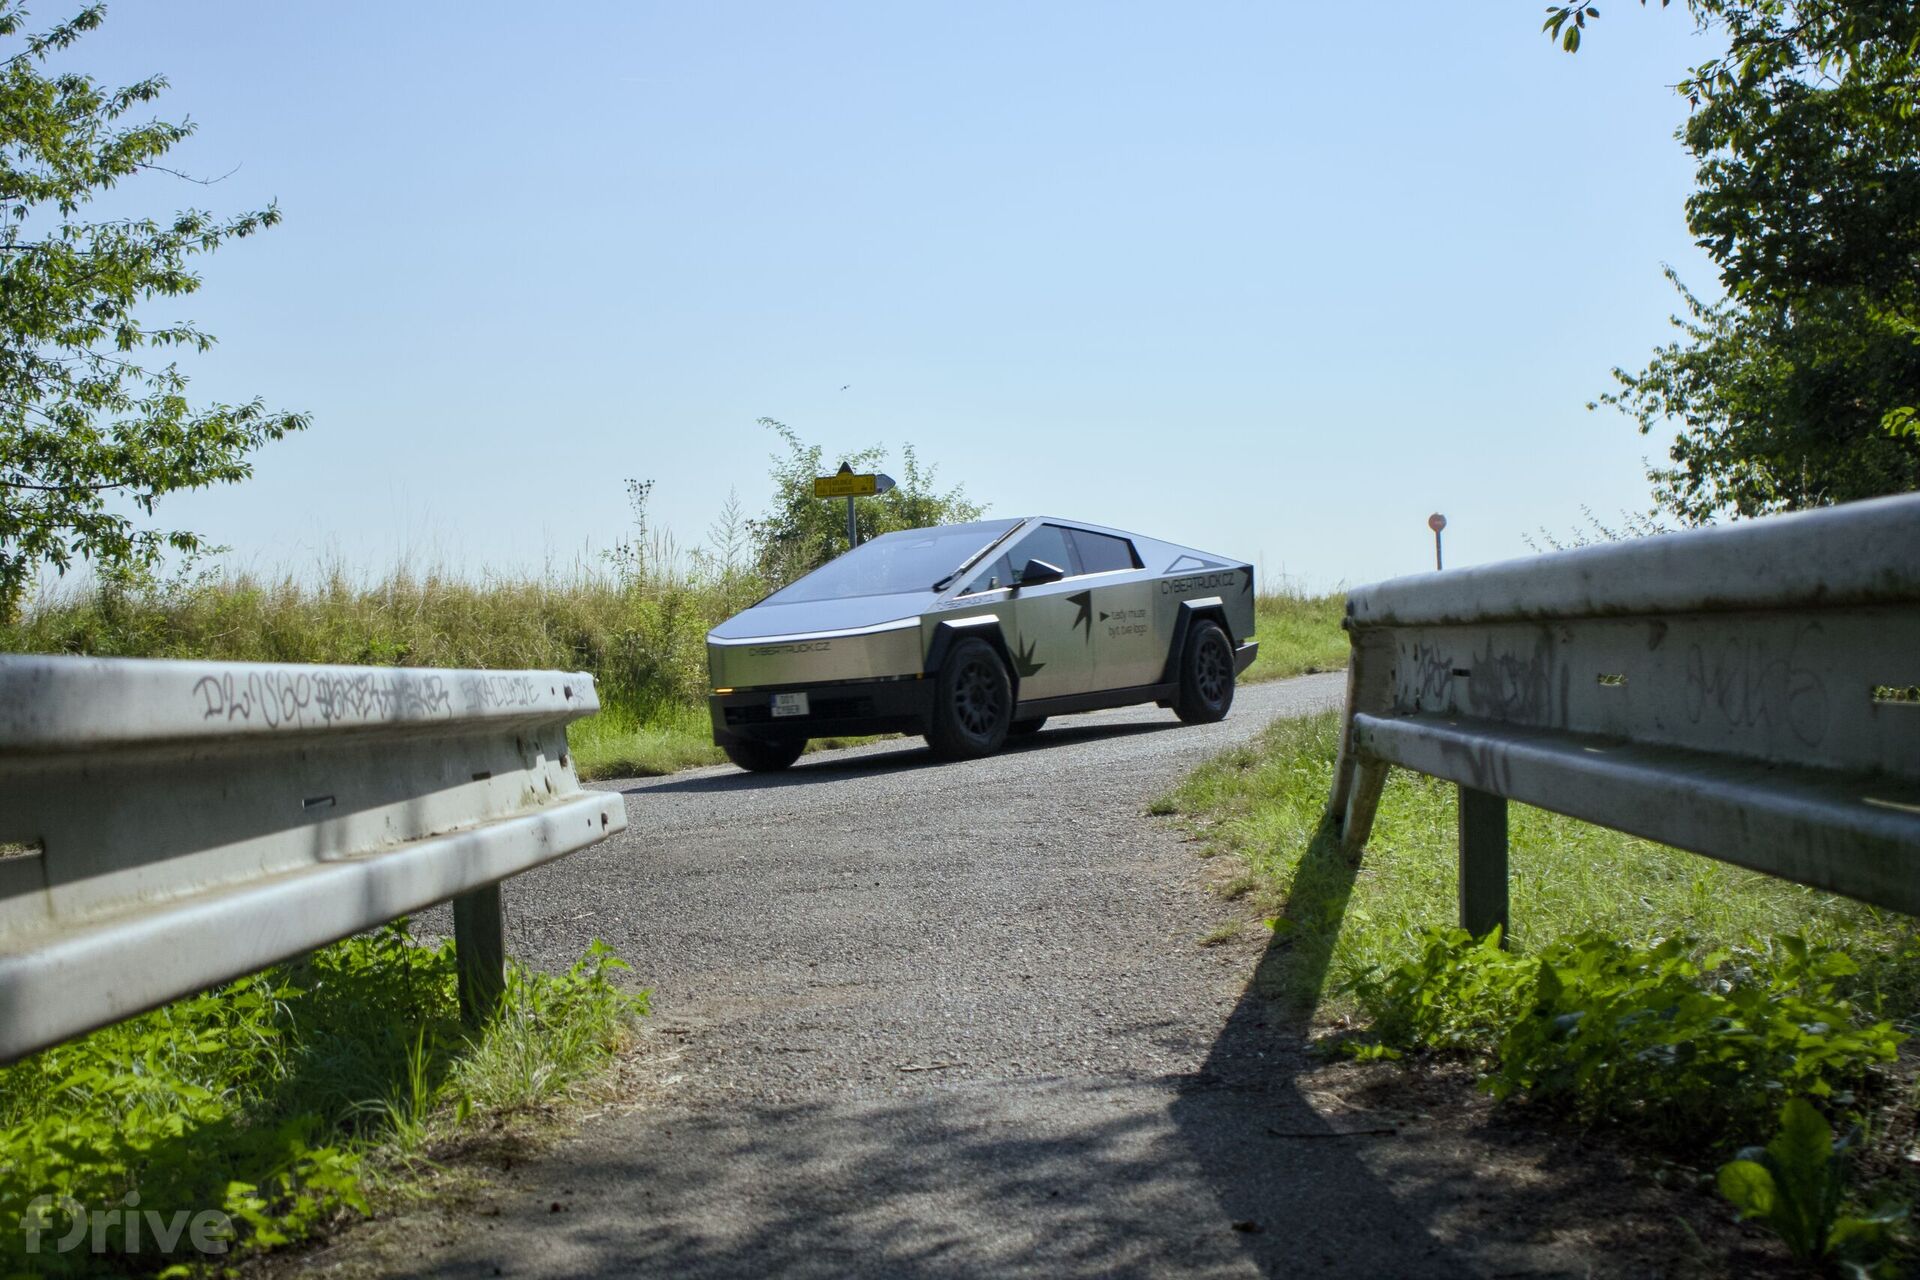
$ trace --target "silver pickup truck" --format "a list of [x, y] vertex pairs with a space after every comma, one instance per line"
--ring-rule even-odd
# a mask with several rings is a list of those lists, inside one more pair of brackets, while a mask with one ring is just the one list
[[1008, 736], [1035, 732], [1049, 716], [1153, 702], [1196, 724], [1226, 716], [1237, 677], [1256, 655], [1253, 568], [1250, 564], [1110, 528], [1033, 516], [887, 533], [841, 556], [727, 620], [707, 635], [714, 739], [737, 765], [753, 771], [787, 768], [813, 737], [892, 732], [923, 734], [943, 758], [969, 758], [998, 751]]

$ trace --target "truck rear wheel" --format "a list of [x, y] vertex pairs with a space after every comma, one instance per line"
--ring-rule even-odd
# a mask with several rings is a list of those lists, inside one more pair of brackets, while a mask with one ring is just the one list
[[1183, 722], [1191, 724], [1218, 722], [1225, 717], [1232, 704], [1235, 686], [1234, 655], [1226, 634], [1216, 622], [1203, 619], [1195, 622], [1189, 629], [1180, 666], [1179, 696], [1174, 705], [1175, 712]]

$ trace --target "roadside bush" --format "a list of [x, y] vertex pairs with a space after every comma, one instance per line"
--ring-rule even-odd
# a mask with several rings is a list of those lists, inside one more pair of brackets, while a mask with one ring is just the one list
[[1769, 952], [1703, 948], [1688, 937], [1638, 944], [1591, 932], [1560, 939], [1532, 958], [1503, 954], [1492, 937], [1477, 942], [1457, 929], [1428, 931], [1416, 960], [1357, 979], [1353, 991], [1387, 1049], [1466, 1050], [1489, 1057], [1485, 1086], [1498, 1098], [1518, 1097], [1568, 1110], [1584, 1123], [1624, 1126], [1690, 1151], [1729, 1145], [1760, 1129], [1785, 1098], [1807, 1096], [1839, 1111], [1851, 1105], [1874, 1065], [1893, 1061], [1905, 1035], [1856, 1007], [1840, 989], [1861, 970], [1844, 952], [1786, 936]]
[[[623, 1045], [633, 1019], [647, 1012], [646, 993], [623, 990], [611, 979], [623, 965], [598, 943], [564, 976], [512, 971], [502, 1012], [478, 1037], [460, 1026], [452, 943], [425, 946], [412, 943], [403, 921], [41, 1052], [0, 1072], [0, 1274], [92, 1273], [106, 1263], [137, 1274], [161, 1270], [179, 1258], [158, 1250], [152, 1227], [210, 1214], [233, 1248], [265, 1248], [305, 1238], [340, 1214], [365, 1210], [385, 1166], [476, 1111], [498, 1115], [579, 1088]], [[78, 1210], [106, 1223], [106, 1260], [86, 1248], [58, 1251]], [[31, 1253], [21, 1224], [30, 1213], [42, 1223], [38, 1250]]]
[[1426, 933], [1417, 956], [1389, 969], [1363, 972], [1352, 983], [1354, 996], [1373, 1021], [1374, 1041], [1394, 1055], [1413, 1048], [1441, 1051], [1485, 1052], [1524, 1015], [1537, 963], [1502, 950], [1498, 930], [1477, 941], [1461, 929], [1434, 929]]

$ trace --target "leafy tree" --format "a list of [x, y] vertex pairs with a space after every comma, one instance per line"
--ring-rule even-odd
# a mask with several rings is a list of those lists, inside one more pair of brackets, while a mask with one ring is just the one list
[[[1688, 226], [1719, 269], [1724, 298], [1705, 302], [1667, 272], [1684, 300], [1678, 339], [1659, 348], [1639, 372], [1613, 371], [1619, 388], [1600, 398], [1636, 419], [1643, 433], [1676, 420], [1682, 426], [1668, 466], [1650, 471], [1659, 505], [1690, 522], [1832, 503], [1920, 488], [1920, 98], [1920, 9], [1909, 0], [1687, 0], [1699, 28], [1725, 39], [1728, 51], [1693, 68], [1676, 86], [1693, 108], [1678, 136], [1697, 161], [1697, 190], [1686, 203]], [[1550, 5], [1544, 29], [1571, 53], [1597, 9], [1589, 5]]]
[[[772, 586], [784, 585], [846, 550], [844, 503], [817, 499], [813, 493], [813, 479], [838, 468], [826, 465], [821, 446], [805, 444], [794, 430], [770, 417], [758, 421], [779, 436], [787, 452], [773, 455], [771, 473], [777, 487], [773, 503], [764, 516], [746, 522], [759, 574]], [[961, 486], [938, 492], [934, 486], [936, 467], [921, 464], [912, 445], [904, 445], [895, 489], [879, 496], [856, 499], [856, 521], [862, 542], [885, 532], [979, 519], [985, 509], [967, 499]], [[883, 447], [872, 446], [843, 459], [857, 472], [878, 468], [887, 455]]]
[[13, 615], [34, 568], [48, 563], [63, 573], [78, 555], [112, 571], [148, 566], [167, 547], [190, 552], [201, 545], [196, 534], [137, 526], [129, 511], [148, 516], [166, 493], [248, 477], [250, 451], [308, 423], [303, 414], [269, 411], [262, 403], [190, 405], [177, 361], [142, 360], [142, 353], [207, 350], [215, 340], [189, 323], [148, 323], [138, 315], [142, 303], [192, 294], [202, 283], [190, 260], [279, 222], [276, 206], [223, 219], [191, 208], [165, 218], [83, 219], [83, 210], [104, 192], [130, 177], [157, 174], [186, 177], [158, 163], [194, 126], [141, 117], [167, 86], [158, 75], [117, 89], [56, 65], [61, 54], [102, 23], [105, 6], [96, 4], [40, 34], [27, 33], [21, 0], [0, 0], [0, 42], [15, 41], [15, 51], [0, 62], [0, 621]]

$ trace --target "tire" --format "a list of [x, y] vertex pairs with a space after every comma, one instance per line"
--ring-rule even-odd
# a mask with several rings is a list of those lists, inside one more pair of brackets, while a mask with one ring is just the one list
[[951, 648], [937, 678], [928, 739], [929, 745], [938, 756], [952, 760], [976, 758], [994, 753], [1002, 747], [1010, 730], [1013, 703], [1011, 679], [995, 648], [983, 640], [968, 637]]
[[1179, 696], [1172, 708], [1182, 722], [1190, 724], [1214, 723], [1224, 718], [1232, 705], [1235, 685], [1234, 655], [1226, 634], [1217, 623], [1204, 619], [1195, 622], [1189, 629], [1180, 664]]
[[805, 748], [805, 739], [769, 741], [753, 739], [739, 739], [722, 745], [722, 749], [735, 765], [750, 772], [773, 772], [787, 769], [800, 757]]
[[1014, 722], [1009, 729], [1009, 737], [1026, 737], [1037, 733], [1046, 723], [1046, 716]]

